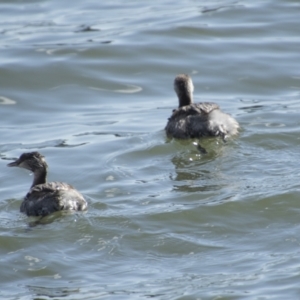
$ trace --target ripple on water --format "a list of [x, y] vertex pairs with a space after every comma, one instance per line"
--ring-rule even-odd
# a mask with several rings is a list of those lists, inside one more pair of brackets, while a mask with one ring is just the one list
[[[52, 298], [92, 299], [106, 298], [135, 299], [147, 298], [168, 299], [256, 299], [260, 298], [297, 299], [299, 295], [299, 154], [299, 24], [298, 1], [250, 1], [236, 2], [212, 1], [152, 1], [150, 6], [141, 1], [129, 1], [124, 7], [124, 1], [73, 1], [71, 6], [67, 1], [46, 1], [40, 2], [1, 1], [0, 8], [2, 13], [0, 37], [1, 63], [0, 73], [1, 157], [0, 187], [2, 198], [0, 203], [1, 249], [0, 295], [5, 299]], [[225, 143], [214, 138], [199, 142], [209, 152], [204, 156], [191, 141], [167, 140], [163, 130], [172, 109], [178, 104], [172, 87], [174, 75], [184, 73], [193, 74], [196, 101], [214, 101], [238, 120], [242, 128], [238, 137]], [[19, 213], [19, 206], [31, 183], [22, 170], [10, 173], [6, 165], [10, 158], [19, 156], [21, 152], [41, 150], [49, 162], [49, 179], [70, 182], [88, 198], [89, 208], [86, 213], [51, 216], [38, 222]]]
[[16, 103], [16, 101], [9, 98], [8, 97], [0, 96], [0, 105], [15, 105]]

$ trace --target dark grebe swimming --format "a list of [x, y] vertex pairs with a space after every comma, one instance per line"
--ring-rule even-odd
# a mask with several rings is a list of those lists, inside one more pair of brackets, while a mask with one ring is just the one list
[[34, 175], [33, 183], [31, 187], [20, 207], [20, 211], [27, 214], [29, 216], [45, 216], [57, 211], [68, 210], [79, 211], [87, 209], [87, 202], [80, 193], [69, 184], [60, 182], [46, 182], [47, 170], [48, 166], [43, 156], [38, 152], [32, 152], [28, 153], [24, 153], [15, 161], [6, 165], [10, 167], [16, 166], [32, 171]]
[[229, 136], [236, 135], [238, 132], [239, 125], [236, 120], [229, 115], [221, 111], [217, 104], [208, 102], [198, 103], [193, 103], [193, 92], [194, 88], [191, 77], [185, 74], [176, 75], [174, 82], [174, 88], [179, 100], [179, 108], [174, 110], [165, 128], [168, 137], [178, 138], [179, 139], [198, 138], [210, 136], [216, 137], [219, 136], [224, 140]]

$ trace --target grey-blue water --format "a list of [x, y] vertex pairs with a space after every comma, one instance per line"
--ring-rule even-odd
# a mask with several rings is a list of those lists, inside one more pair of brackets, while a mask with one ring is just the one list
[[[103, 1], [16, 0], [0, 2], [0, 170], [0, 299], [142, 299], [300, 299], [300, 260], [300, 150], [300, 4], [298, 0], [205, 1], [201, 0], [162, 1]], [[239, 136], [224, 143], [216, 138], [200, 141], [209, 153], [202, 155], [190, 141], [167, 140], [163, 129], [172, 111], [178, 104], [173, 88], [173, 79], [179, 73], [189, 73], [195, 83], [195, 101], [214, 101], [239, 121], [242, 128]], [[30, 226], [35, 220], [20, 213], [19, 207], [31, 184], [32, 176], [25, 170], [6, 167], [7, 163], [28, 151], [40, 151], [49, 163], [49, 180], [69, 182], [85, 195], [90, 205], [87, 212], [48, 217], [42, 225]]]

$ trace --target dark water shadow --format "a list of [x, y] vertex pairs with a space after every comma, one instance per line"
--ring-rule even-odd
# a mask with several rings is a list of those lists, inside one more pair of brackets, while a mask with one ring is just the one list
[[72, 296], [72, 295], [80, 293], [80, 289], [79, 288], [59, 287], [50, 287], [32, 286], [28, 285], [27, 287], [31, 293], [35, 294], [34, 295], [32, 299], [37, 300], [60, 297], [65, 297]]
[[213, 13], [218, 12], [223, 10], [232, 9], [240, 7], [244, 7], [244, 5], [242, 5], [237, 2], [233, 2], [227, 5], [222, 5], [214, 6], [216, 5], [206, 6], [204, 7], [199, 11], [203, 14], [209, 13]]
[[[197, 140], [175, 141], [182, 146], [179, 152], [170, 159], [175, 168], [175, 175], [174, 173], [170, 175], [170, 179], [174, 184], [174, 191], [187, 192], [194, 192], [213, 191], [221, 189], [225, 186], [219, 182], [216, 177], [217, 172], [209, 165], [212, 163], [219, 157], [223, 155], [224, 149], [228, 143], [224, 143], [221, 138], [209, 138], [205, 139]], [[198, 148], [201, 142], [201, 148], [205, 148], [205, 152]]]
[[93, 27], [89, 25], [84, 25], [84, 24], [78, 27], [80, 28], [74, 32], [76, 33], [89, 32], [101, 31], [100, 29], [94, 28]]
[[27, 230], [33, 229], [34, 228], [38, 226], [41, 226], [51, 224], [55, 222], [59, 222], [63, 220], [65, 217], [70, 216], [78, 216], [85, 213], [87, 211], [59, 211], [57, 212], [56, 212], [46, 216], [34, 217], [30, 217], [28, 221], [28, 226]]

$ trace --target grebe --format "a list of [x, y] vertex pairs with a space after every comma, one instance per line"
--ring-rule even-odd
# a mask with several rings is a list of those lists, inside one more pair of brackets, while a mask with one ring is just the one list
[[193, 103], [193, 94], [194, 88], [191, 77], [185, 74], [176, 75], [174, 82], [174, 88], [179, 100], [179, 108], [173, 110], [173, 112], [165, 128], [167, 136], [180, 139], [208, 137], [215, 137], [219, 136], [223, 138], [224, 141], [229, 136], [237, 135], [239, 126], [237, 121], [229, 115], [221, 111], [219, 107], [216, 103], [207, 102], [197, 103]]
[[87, 209], [87, 203], [83, 196], [73, 187], [67, 183], [57, 182], [46, 182], [47, 170], [48, 166], [44, 157], [38, 152], [31, 152], [29, 153], [24, 153], [15, 161], [8, 164], [7, 166], [12, 167], [16, 166], [19, 167], [24, 168], [33, 172], [34, 176], [33, 182], [29, 191], [21, 204], [20, 211], [27, 214], [29, 216], [45, 216], [54, 212], [63, 210], [76, 211], [81, 211]]

